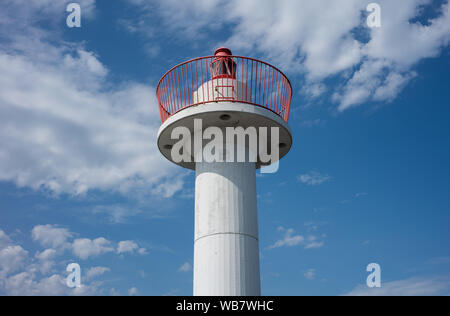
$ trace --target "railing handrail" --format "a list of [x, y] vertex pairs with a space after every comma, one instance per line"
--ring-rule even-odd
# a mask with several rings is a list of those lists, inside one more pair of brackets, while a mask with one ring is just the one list
[[[194, 102], [194, 97], [189, 95], [197, 92], [199, 88], [213, 80], [221, 80], [212, 78], [208, 67], [203, 71], [203, 61], [208, 60], [212, 61], [218, 56], [205, 56], [191, 59], [181, 63], [169, 69], [161, 78], [158, 83], [156, 91], [161, 117], [162, 123], [176, 113], [186, 108], [197, 105], [209, 103], [226, 102], [231, 102], [229, 99], [223, 100], [214, 98], [214, 91], [202, 89], [203, 97], [201, 101]], [[246, 60], [245, 87], [245, 92], [246, 98], [250, 97], [250, 101], [238, 97], [231, 101], [245, 103], [265, 108], [275, 113], [287, 122], [289, 117], [290, 105], [292, 98], [292, 86], [290, 81], [284, 73], [276, 67], [266, 62], [254, 58], [241, 56], [231, 55], [227, 57], [234, 61], [241, 61], [242, 66]], [[196, 83], [194, 92], [193, 73], [190, 74], [191, 78], [191, 82], [189, 87], [189, 76], [182, 73], [183, 78], [180, 83], [179, 68], [182, 72], [184, 67], [188, 73], [188, 69], [187, 65], [191, 64], [191, 72], [194, 62], [196, 66], [195, 71], [199, 70], [197, 62], [201, 62], [201, 76], [199, 80], [197, 71], [195, 74]], [[252, 87], [249, 97], [247, 94], [248, 90], [248, 66], [250, 61], [253, 66], [256, 62], [256, 78], [253, 78], [253, 67], [251, 70], [251, 76], [250, 83]], [[177, 70], [177, 79], [174, 85], [170, 81], [170, 86], [166, 87], [163, 83]], [[258, 79], [258, 65], [263, 65], [269, 69], [269, 78], [266, 75], [267, 68], [265, 68], [264, 79], [262, 79], [262, 73]], [[275, 72], [277, 79], [277, 89], [281, 89], [285, 95], [281, 96], [274, 96], [273, 91], [275, 79]], [[269, 84], [272, 89], [270, 93], [270, 98], [274, 99], [278, 98], [276, 107], [269, 104], [264, 104], [269, 100]], [[256, 103], [256, 95], [253, 102], [253, 83], [255, 88], [259, 85], [259, 99]], [[239, 81], [239, 79], [244, 79], [244, 74], [242, 69], [241, 74], [236, 76], [233, 80]], [[264, 82], [263, 101], [261, 103], [261, 83]], [[243, 94], [244, 82], [239, 83], [241, 89], [239, 93]], [[268, 82], [266, 92], [266, 79], [272, 78], [272, 86]], [[179, 99], [184, 101], [189, 100], [189, 102], [181, 102], [181, 107]], [[187, 79], [187, 88], [185, 85], [184, 79]], [[186, 88], [188, 93], [188, 97], [186, 99]], [[208, 80], [204, 80], [204, 73]], [[237, 63], [236, 72], [239, 70]], [[197, 95], [197, 100], [202, 96]], [[275, 91], [279, 94], [282, 91]], [[270, 71], [272, 71], [272, 77], [270, 75]], [[161, 93], [161, 89], [166, 90]], [[184, 97], [183, 95], [182, 90], [184, 90]], [[205, 92], [207, 97], [205, 100]], [[239, 90], [239, 85], [236, 89]], [[163, 104], [165, 102], [170, 104]], [[262, 72], [261, 66], [260, 72]], [[280, 102], [285, 104], [279, 104]]]

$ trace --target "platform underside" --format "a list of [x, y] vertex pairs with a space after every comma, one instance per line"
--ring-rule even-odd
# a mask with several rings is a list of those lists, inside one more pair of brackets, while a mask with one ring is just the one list
[[[259, 142], [261, 128], [267, 128], [269, 136], [272, 127], [278, 127], [279, 133], [279, 159], [271, 160], [272, 163], [284, 157], [289, 151], [292, 145], [292, 137], [290, 127], [283, 119], [273, 112], [267, 109], [253, 105], [242, 103], [221, 101], [220, 103], [209, 103], [187, 108], [175, 114], [165, 121], [158, 131], [158, 146], [161, 153], [169, 160], [185, 168], [195, 170], [195, 164], [193, 154], [189, 162], [184, 161], [177, 163], [172, 159], [171, 151], [174, 144], [178, 142], [178, 139], [171, 139], [172, 131], [178, 127], [183, 127], [188, 128], [192, 136], [191, 144], [194, 146], [194, 119], [202, 119], [202, 131], [209, 127], [217, 127], [221, 129], [225, 137], [227, 127], [241, 127], [245, 129], [252, 127], [256, 128], [258, 141]], [[267, 153], [270, 153], [272, 149], [272, 139], [268, 136], [265, 146], [267, 146]], [[262, 163], [258, 154], [256, 165], [257, 168], [271, 164], [269, 163]], [[204, 147], [211, 140], [203, 140]]]

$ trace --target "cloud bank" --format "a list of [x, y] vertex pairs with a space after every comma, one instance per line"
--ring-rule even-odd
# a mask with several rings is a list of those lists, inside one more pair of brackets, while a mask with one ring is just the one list
[[[113, 84], [108, 76], [109, 70], [94, 52], [86, 50], [82, 44], [66, 43], [60, 39], [57, 29], [39, 28], [39, 22], [60, 21], [64, 16], [66, 2], [62, 1], [55, 5], [53, 1], [7, 1], [0, 4], [0, 71], [2, 75], [0, 79], [0, 181], [11, 181], [19, 187], [28, 187], [56, 194], [82, 195], [91, 190], [107, 190], [127, 192], [136, 188], [146, 188], [149, 194], [161, 194], [165, 197], [170, 197], [182, 188], [182, 180], [177, 176], [174, 185], [171, 180], [175, 169], [161, 157], [154, 141], [160, 124], [154, 87], [135, 82]], [[95, 16], [95, 0], [82, 0], [83, 16]]]
[[147, 252], [145, 248], [139, 248], [138, 243], [130, 240], [116, 243], [101, 237], [93, 239], [83, 238], [72, 239], [76, 234], [67, 229], [51, 225], [36, 225], [31, 232], [31, 239], [44, 249], [36, 252], [34, 256], [20, 245], [16, 244], [4, 231], [0, 229], [0, 295], [23, 295], [27, 296], [32, 295], [57, 296], [64, 295], [100, 295], [104, 294], [103, 282], [95, 279], [110, 271], [109, 267], [95, 266], [82, 271], [82, 287], [74, 289], [67, 287], [66, 282], [67, 274], [64, 269], [67, 264], [67, 258], [86, 260], [108, 254], [116, 253], [121, 255], [137, 253], [144, 256]]
[[[165, 30], [172, 30], [176, 36], [190, 40], [210, 39], [220, 33], [221, 42], [215, 42], [216, 46], [225, 45], [242, 54], [253, 56], [260, 54], [291, 75], [301, 74], [304, 78], [302, 92], [313, 99], [329, 92], [338, 112], [370, 102], [392, 102], [410, 81], [417, 76], [415, 66], [422, 60], [439, 56], [450, 40], [450, 8], [448, 1], [414, 0], [395, 1], [387, 0], [377, 1], [381, 8], [381, 28], [369, 28], [366, 22], [368, 1], [362, 0], [335, 1], [321, 0], [290, 0], [280, 1], [264, 0], [232, 1], [218, 0], [200, 0], [185, 2], [173, 0], [159, 0], [159, 6], [138, 0], [129, 0], [130, 4], [137, 5], [144, 12], [133, 30], [152, 30], [153, 37], [156, 32], [152, 20], [157, 11]], [[327, 85], [327, 79], [338, 78], [339, 84]]]

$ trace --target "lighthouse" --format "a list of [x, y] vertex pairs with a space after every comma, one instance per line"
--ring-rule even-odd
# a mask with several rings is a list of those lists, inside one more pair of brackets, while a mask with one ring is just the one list
[[287, 77], [275, 67], [265, 62], [252, 58], [232, 55], [231, 49], [222, 47], [215, 51], [214, 55], [192, 59], [170, 69], [160, 80], [157, 87], [157, 96], [162, 124], [159, 130], [157, 141], [159, 150], [166, 158], [182, 167], [195, 171], [195, 215], [193, 296], [261, 296], [256, 175], [258, 169], [275, 171], [280, 159], [288, 153], [292, 145], [292, 135], [288, 122], [292, 93], [292, 87]]

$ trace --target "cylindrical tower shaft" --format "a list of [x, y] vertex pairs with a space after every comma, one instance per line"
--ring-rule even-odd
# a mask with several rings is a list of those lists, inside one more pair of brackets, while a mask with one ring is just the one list
[[217, 162], [213, 163], [197, 162], [196, 166], [195, 211], [194, 277], [194, 296], [260, 296], [260, 276], [258, 231], [255, 163], [245, 162]]

